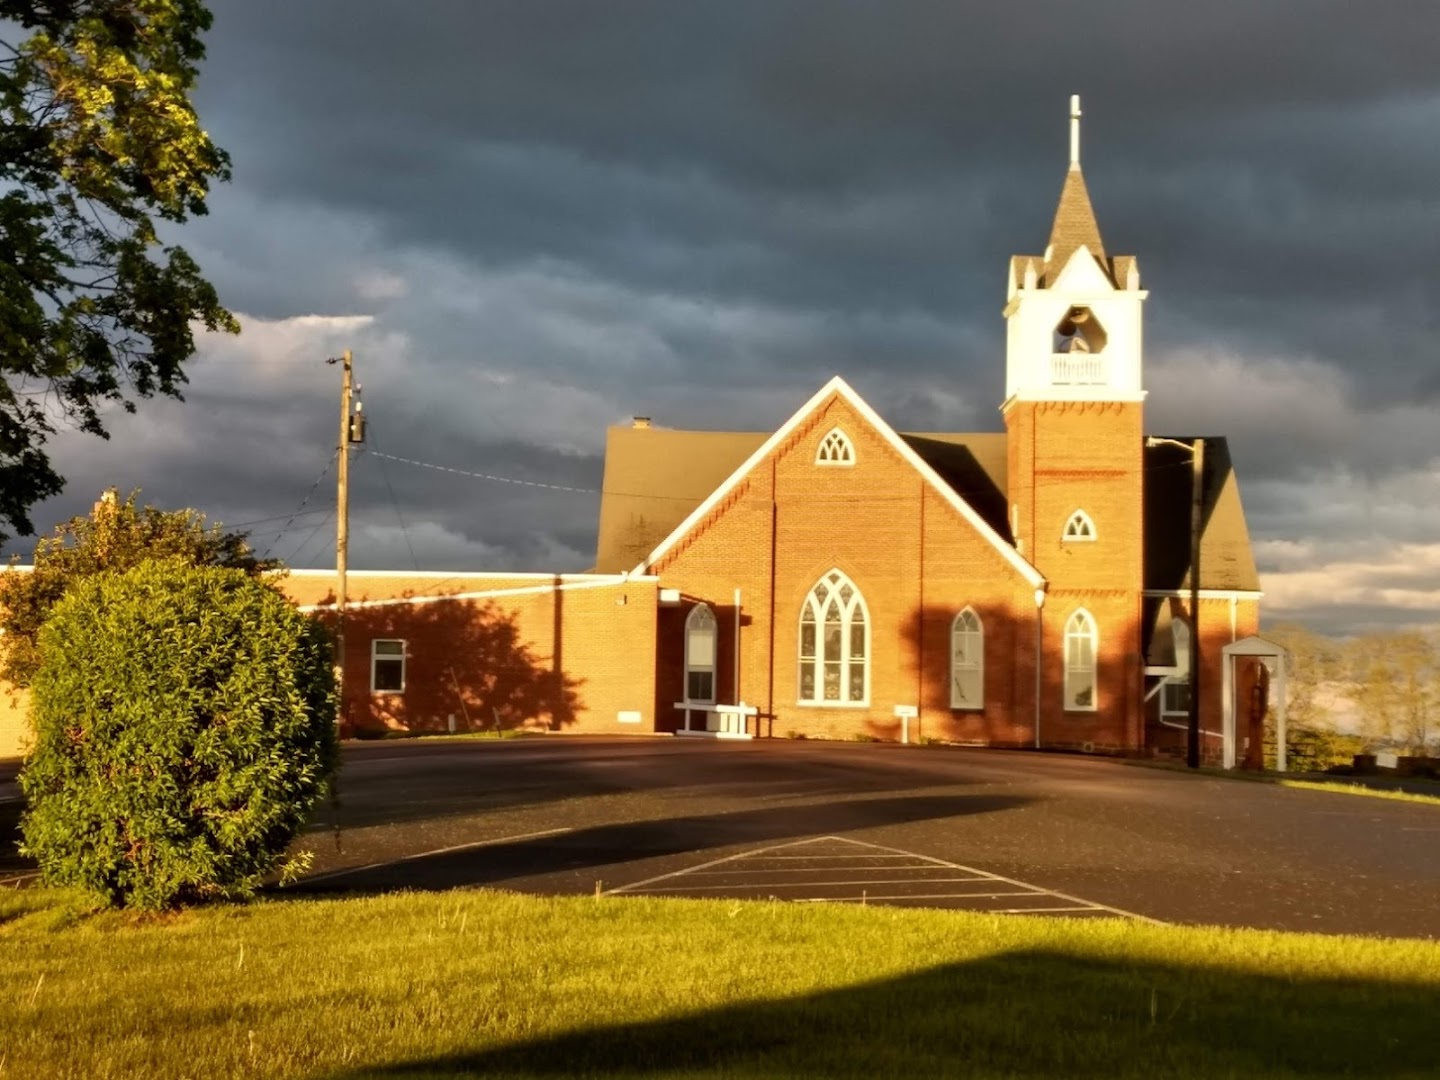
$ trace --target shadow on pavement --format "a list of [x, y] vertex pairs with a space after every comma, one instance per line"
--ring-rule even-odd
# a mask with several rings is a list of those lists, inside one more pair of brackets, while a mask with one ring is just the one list
[[1003, 1076], [1029, 1078], [1083, 1078], [1229, 1076], [1429, 1076], [1440, 1058], [1440, 988], [1431, 985], [1333, 980], [1298, 981], [1242, 972], [1164, 964], [1117, 963], [1044, 951], [1025, 951], [939, 967], [903, 977], [800, 997], [749, 1003], [657, 1020], [569, 1031], [518, 1043], [338, 1074], [334, 1080], [459, 1075], [522, 1077], [596, 1076], [861, 1077]]
[[974, 783], [937, 769], [917, 768], [913, 758], [899, 768], [889, 758], [859, 754], [837, 760], [834, 755], [808, 754], [781, 743], [786, 753], [736, 753], [725, 747], [697, 742], [680, 751], [665, 742], [626, 747], [514, 740], [506, 744], [426, 742], [418, 739], [381, 750], [349, 750], [339, 776], [339, 806], [321, 805], [313, 823], [350, 829], [404, 824], [544, 805], [582, 797], [691, 788], [700, 796], [751, 799], [760, 787], [765, 795], [815, 798], [857, 793], [910, 790], [927, 786], [960, 786]]
[[732, 845], [756, 844], [1013, 809], [1031, 801], [1015, 796], [964, 794], [959, 795], [861, 799], [602, 825], [553, 836], [410, 859], [309, 884], [303, 880], [285, 891], [380, 892], [402, 889], [439, 890], [467, 886], [494, 885], [553, 874], [577, 874], [658, 857], [700, 852]]

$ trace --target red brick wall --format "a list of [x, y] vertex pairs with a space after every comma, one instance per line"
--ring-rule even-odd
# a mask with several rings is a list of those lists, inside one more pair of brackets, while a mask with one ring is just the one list
[[[664, 585], [682, 590], [686, 606], [661, 613], [657, 716], [678, 699], [683, 677], [683, 625], [689, 606], [701, 599], [715, 607], [720, 624], [719, 700], [733, 702], [733, 589], [742, 589], [741, 697], [761, 707], [763, 734], [898, 738], [902, 727], [892, 712], [898, 703], [919, 706], [918, 736], [1004, 745], [1028, 745], [1034, 740], [1034, 590], [994, 546], [966, 521], [839, 396], [823, 406], [764, 461], [656, 567]], [[1092, 426], [1122, 428], [1097, 442], [1100, 478], [1086, 509], [1110, 531], [1110, 544], [1084, 552], [1085, 568], [1064, 565], [1065, 551], [1050, 559], [1061, 580], [1046, 607], [1042, 735], [1046, 743], [1106, 748], [1138, 745], [1139, 447], [1138, 411], [1110, 408], [1067, 418], [1049, 453], [1058, 455], [1065, 440]], [[870, 695], [867, 706], [825, 707], [798, 703], [798, 623], [805, 596], [823, 574], [836, 567], [853, 581], [866, 599], [871, 627]], [[1100, 709], [1094, 713], [1062, 714], [1059, 657], [1064, 620], [1082, 602], [1100, 622]], [[950, 709], [950, 626], [965, 605], [974, 606], [985, 628], [985, 708], [974, 712]], [[824, 468], [813, 464], [818, 443], [838, 423], [856, 445], [854, 468]], [[1119, 479], [1133, 494], [1130, 520], [1123, 522], [1104, 500], [1120, 501], [1106, 487], [1126, 445], [1136, 468]], [[1042, 513], [1059, 514], [1060, 492], [1046, 489], [1040, 501]]]
[[[1234, 626], [1232, 631], [1231, 600], [1219, 598], [1202, 598], [1200, 602], [1201, 649], [1201, 706], [1200, 715], [1202, 759], [1208, 764], [1220, 764], [1223, 756], [1222, 734], [1223, 716], [1222, 686], [1223, 668], [1223, 647], [1234, 641], [1259, 633], [1259, 601], [1251, 599], [1237, 600], [1234, 605]], [[1146, 706], [1146, 745], [1166, 754], [1183, 757], [1186, 747], [1187, 732], [1160, 724], [1160, 696], [1158, 692]], [[1243, 754], [1243, 723], [1237, 722], [1237, 763]], [[1234, 690], [1238, 703], [1243, 703], [1246, 687], [1237, 684]], [[1186, 613], [1189, 606], [1187, 597], [1182, 603]], [[1185, 722], [1183, 718], [1169, 717], [1179, 722]], [[1237, 704], [1237, 718], [1242, 715]]]
[[[656, 588], [654, 582], [599, 582], [528, 575], [463, 580], [465, 592], [523, 590], [510, 595], [364, 607], [362, 598], [383, 599], [386, 594], [424, 596], [434, 580], [355, 575], [348, 592], [360, 602], [348, 610], [346, 624], [345, 729], [347, 733], [397, 731], [430, 732], [448, 730], [453, 715], [456, 730], [524, 729], [600, 733], [653, 732]], [[402, 693], [371, 692], [372, 644], [376, 638], [405, 641], [406, 685]], [[325, 580], [300, 579], [304, 596], [332, 594]], [[621, 712], [639, 713], [636, 722], [621, 722]]]
[[[1087, 402], [1011, 402], [1007, 409], [1010, 499], [1019, 547], [1049, 582], [1043, 615], [1041, 739], [1044, 745], [1111, 750], [1139, 748], [1144, 736], [1141, 688], [1141, 585], [1143, 578], [1143, 409], [1139, 403]], [[1092, 712], [1069, 711], [1064, 706], [1063, 655], [1065, 628], [1076, 611], [1083, 608], [1093, 617], [1099, 644], [1097, 709]], [[1076, 510], [1082, 510], [1094, 521], [1095, 541], [1064, 540], [1065, 526]]]

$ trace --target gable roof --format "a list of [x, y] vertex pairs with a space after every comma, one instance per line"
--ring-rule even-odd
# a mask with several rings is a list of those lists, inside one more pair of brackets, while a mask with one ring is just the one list
[[600, 573], [619, 573], [633, 568], [767, 440], [768, 433], [688, 431], [625, 426], [609, 428], [607, 437], [595, 568]]
[[897, 433], [839, 376], [835, 376], [732, 471], [728, 478], [667, 535], [633, 570], [642, 574], [661, 559], [738, 485], [750, 471], [762, 461], [827, 400], [837, 397], [846, 402], [908, 464], [1009, 563], [1020, 576], [1034, 587], [1044, 583], [1044, 577], [1015, 550], [1014, 546], [946, 482], [936, 470]]
[[[714, 432], [616, 427], [608, 435], [595, 571], [614, 574], [636, 567], [775, 436], [762, 432]], [[1007, 434], [926, 432], [897, 434], [897, 438], [1007, 546], [1014, 546], [1008, 524]], [[1189, 589], [1190, 458], [1187, 449], [1163, 444], [1144, 450], [1145, 590], [1166, 592]], [[1200, 584], [1206, 590], [1259, 591], [1260, 584], [1227, 440], [1207, 437]]]
[[[1144, 449], [1145, 583], [1146, 590], [1182, 590], [1190, 587], [1190, 511], [1192, 495], [1191, 457], [1188, 449], [1166, 443]], [[1227, 440], [1222, 437], [1205, 437], [1205, 474], [1202, 492], [1202, 524], [1200, 558], [1201, 588], [1209, 590], [1259, 591], [1260, 584]], [[1191, 443], [1193, 436], [1174, 436], [1180, 442]]]

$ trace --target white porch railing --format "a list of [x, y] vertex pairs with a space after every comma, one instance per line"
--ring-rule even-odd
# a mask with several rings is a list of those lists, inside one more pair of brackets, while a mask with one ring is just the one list
[[1051, 385], [1105, 385], [1108, 381], [1104, 355], [1072, 352], [1052, 354], [1051, 369]]
[[[706, 736], [714, 738], [747, 739], [753, 738], [749, 731], [749, 718], [758, 716], [758, 709], [741, 702], [737, 705], [699, 703], [682, 701], [673, 703], [673, 707], [684, 711], [684, 726], [676, 732], [677, 735]], [[692, 712], [702, 714], [705, 720], [705, 726], [701, 728], [692, 728], [691, 717]]]

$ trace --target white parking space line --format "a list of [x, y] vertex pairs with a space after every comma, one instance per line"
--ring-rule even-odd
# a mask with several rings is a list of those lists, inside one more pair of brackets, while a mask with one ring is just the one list
[[[1158, 924], [1157, 919], [934, 857], [844, 837], [826, 836], [799, 840], [739, 853], [606, 890], [604, 895], [715, 895], [739, 898], [771, 898], [801, 903], [851, 903], [922, 904], [1009, 914], [1036, 913], [1081, 913], [1122, 917]], [[797, 865], [774, 867], [775, 862], [784, 860]]]
[[[796, 882], [773, 882], [766, 884], [749, 885], [738, 883], [658, 887], [646, 889], [646, 893], [683, 892], [709, 890], [772, 888], [791, 889], [795, 888], [832, 887], [870, 886], [918, 883], [913, 879], [863, 879], [850, 881]], [[935, 878], [925, 879], [919, 884], [973, 883], [991, 879], [975, 877], [960, 878]], [[1011, 895], [1007, 894], [976, 893], [972, 895]]]

